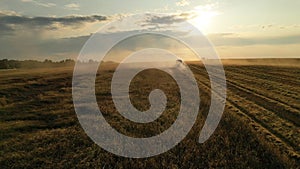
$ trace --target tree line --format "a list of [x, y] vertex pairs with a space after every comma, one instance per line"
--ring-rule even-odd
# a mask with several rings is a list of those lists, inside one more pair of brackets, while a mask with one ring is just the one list
[[61, 61], [57, 61], [55, 62], [51, 60], [47, 59], [43, 60], [45, 61], [30, 60], [26, 60], [22, 61], [18, 60], [14, 60], [2, 59], [4, 60], [0, 60], [0, 69], [13, 69], [26, 68], [30, 69], [31, 68], [35, 68], [52, 67], [56, 67], [69, 66], [73, 66], [75, 63], [75, 61], [71, 59], [66, 59]]

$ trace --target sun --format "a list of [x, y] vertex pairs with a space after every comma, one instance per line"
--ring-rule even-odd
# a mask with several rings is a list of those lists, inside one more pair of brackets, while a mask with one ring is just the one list
[[207, 9], [199, 8], [195, 8], [195, 10], [193, 12], [195, 16], [189, 20], [191, 24], [192, 24], [199, 29], [202, 30], [208, 29], [214, 17], [218, 15], [218, 12]]

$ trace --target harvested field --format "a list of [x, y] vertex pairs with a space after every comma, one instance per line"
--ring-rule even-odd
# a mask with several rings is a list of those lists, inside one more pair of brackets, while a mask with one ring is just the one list
[[[209, 140], [202, 144], [198, 143], [199, 134], [207, 115], [210, 104], [210, 82], [204, 66], [197, 63], [189, 63], [189, 67], [193, 72], [198, 84], [201, 95], [201, 104], [197, 120], [192, 129], [182, 142], [167, 152], [157, 156], [143, 159], [131, 159], [117, 156], [97, 146], [84, 132], [77, 119], [72, 100], [72, 67], [59, 68], [1, 71], [0, 73], [0, 168], [138, 168], [292, 168], [298, 168], [300, 164], [300, 103], [299, 99], [300, 91], [300, 65], [288, 66], [245, 64], [224, 64], [227, 83], [227, 100], [224, 114], [218, 127]], [[133, 80], [130, 87], [130, 96], [133, 106], [142, 111], [149, 109], [148, 94], [154, 89], [159, 88], [164, 91], [168, 99], [167, 108], [157, 120], [146, 124], [135, 123], [126, 119], [118, 113], [111, 99], [110, 86], [114, 65], [100, 70], [96, 80], [96, 95], [99, 107], [107, 121], [121, 133], [134, 137], [147, 137], [159, 134], [172, 125], [178, 113], [180, 102], [180, 94], [175, 81], [168, 74], [155, 69], [147, 70], [139, 73]], [[214, 78], [219, 78], [216, 73]]]

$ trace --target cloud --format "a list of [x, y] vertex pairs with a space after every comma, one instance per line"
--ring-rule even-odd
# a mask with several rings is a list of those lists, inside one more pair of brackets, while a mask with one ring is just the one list
[[50, 8], [48, 7], [53, 7], [58, 6], [56, 4], [52, 3], [43, 3], [38, 1], [32, 0], [21, 0], [22, 2], [27, 3], [31, 3], [35, 5]]
[[269, 23], [271, 24], [261, 24], [245, 25], [234, 25], [230, 27], [228, 27], [232, 30], [261, 30], [259, 29], [264, 30], [270, 31], [274, 30], [276, 31], [281, 30], [298, 31], [299, 33], [300, 24], [292, 24], [288, 25], [284, 24], [275, 24]]
[[150, 18], [147, 20], [149, 23], [158, 24], [165, 24], [169, 25], [175, 23], [182, 22], [186, 21], [186, 18], [182, 17], [178, 17], [177, 15], [171, 15], [169, 16], [154, 16]]
[[284, 30], [282, 29], [287, 30], [291, 30], [300, 28], [300, 24], [285, 25], [275, 24], [269, 24], [265, 25], [261, 25], [261, 28], [266, 30], [267, 29], [271, 29], [275, 30], [273, 29], [277, 30], [279, 29]]
[[226, 46], [216, 47], [216, 49], [219, 54], [222, 58], [300, 58], [300, 52], [299, 47], [300, 49], [300, 44], [289, 44], [287, 45], [260, 45], [240, 46]]
[[[89, 39], [90, 35], [74, 37], [65, 38], [41, 37], [34, 32], [29, 32], [23, 35], [13, 36], [6, 38], [0, 38], [0, 59], [8, 58], [11, 59], [33, 59], [44, 60], [45, 58], [55, 60], [59, 60], [63, 59], [70, 58], [76, 59], [81, 49], [87, 40]], [[118, 54], [125, 52], [131, 53], [134, 50], [139, 49], [145, 46], [149, 47], [157, 45], [158, 41], [161, 47], [170, 48], [176, 48], [174, 42], [163, 39], [163, 36], [158, 36], [155, 38], [146, 35], [142, 38], [130, 38], [124, 43], [118, 47], [113, 50], [115, 59], [119, 59]], [[102, 33], [100, 37], [106, 42], [109, 42], [116, 38], [129, 34], [137, 34], [140, 30], [130, 30], [132, 31], [127, 31], [108, 33]], [[106, 43], [98, 46], [99, 49], [103, 49], [103, 51], [108, 48], [110, 43]], [[186, 32], [179, 32], [178, 34], [182, 36], [186, 35]], [[163, 34], [170, 34], [166, 30]]]
[[173, 14], [160, 16], [156, 15], [149, 14], [143, 22], [145, 22], [141, 25], [144, 27], [155, 26], [153, 27], [169, 26], [176, 23], [180, 23], [188, 20], [192, 18], [193, 16], [193, 14], [191, 13], [175, 13]]
[[243, 37], [243, 35], [232, 33], [221, 33], [219, 34], [212, 34], [208, 35], [208, 38], [212, 41], [215, 46], [241, 46], [260, 45], [281, 45], [296, 44], [300, 44], [300, 34], [289, 35], [279, 36], [275, 36], [269, 37], [271, 36], [251, 37]]
[[190, 5], [190, 2], [187, 0], [182, 0], [178, 2], [176, 2], [176, 6], [181, 6], [181, 7]]
[[1, 36], [8, 35], [12, 35], [14, 31], [14, 29], [9, 26], [8, 26], [4, 24], [0, 23], [0, 36], [3, 35]]
[[[59, 60], [67, 58], [71, 58], [76, 59], [77, 55], [84, 44], [91, 35], [66, 38], [54, 38], [48, 37], [45, 39], [40, 39], [33, 31], [30, 35], [26, 34], [22, 36], [15, 36], [5, 39], [0, 39], [0, 58], [21, 59], [33, 59], [44, 60], [45, 58], [55, 60]], [[218, 34], [210, 34], [208, 37], [216, 47], [221, 56], [231, 57], [277, 56], [275, 57], [295, 56], [299, 56], [300, 52], [299, 50], [300, 42], [298, 41], [300, 35], [279, 36], [269, 37], [245, 37], [240, 34], [230, 33], [222, 33]], [[116, 58], [119, 54], [125, 51], [129, 53], [144, 46], [153, 47], [159, 42], [159, 44], [167, 49], [178, 49], [179, 51], [186, 52], [177, 46], [179, 45], [169, 40], [161, 39], [159, 36], [155, 38], [145, 36], [142, 38], [129, 39], [125, 43], [114, 50]], [[111, 41], [115, 37], [119, 37], [129, 32], [124, 31], [122, 32], [117, 32], [105, 34], [101, 37], [107, 39], [104, 41]], [[179, 36], [186, 38], [195, 38], [199, 42], [199, 37], [191, 35], [187, 32], [179, 32]], [[105, 49], [106, 44], [103, 44], [98, 46]], [[130, 32], [134, 34], [139, 30], [135, 30]], [[169, 34], [169, 32], [160, 32], [164, 34]], [[292, 47], [288, 50], [290, 45]], [[173, 29], [168, 31], [174, 31]]]
[[19, 15], [16, 11], [8, 10], [0, 10], [0, 16], [7, 15]]
[[26, 28], [35, 29], [35, 28], [40, 29], [40, 28], [53, 30], [58, 29], [63, 26], [64, 27], [68, 26], [75, 27], [79, 27], [87, 23], [91, 23], [102, 22], [107, 20], [109, 19], [105, 16], [98, 15], [84, 16], [76, 16], [54, 17], [30, 17], [18, 15], [10, 13], [8, 13], [0, 12], [0, 27], [4, 29], [0, 29], [0, 34], [7, 34], [4, 32], [10, 31], [10, 32], [14, 30], [25, 30]]
[[83, 36], [67, 38], [43, 39], [39, 37], [35, 37], [32, 35], [27, 35], [29, 36], [23, 35], [25, 36], [20, 36], [14, 37], [7, 39], [0, 39], [0, 59], [8, 58], [9, 59], [16, 59], [21, 60], [32, 59], [43, 60], [46, 58], [54, 60], [60, 60], [70, 58], [76, 59], [77, 55], [84, 44], [90, 36]]
[[73, 3], [69, 3], [71, 4], [66, 4], [65, 7], [66, 9], [75, 10], [79, 10], [80, 6], [80, 5]]
[[[102, 15], [78, 16], [52, 17], [32, 17], [24, 16], [13, 11], [0, 11], [0, 58], [19, 59], [36, 59], [43, 60], [46, 58], [57, 60], [68, 58], [75, 58], [86, 41], [91, 36], [83, 36], [95, 31], [96, 24], [116, 19], [122, 19], [124, 15], [100, 16]], [[242, 51], [242, 48], [249, 49], [261, 49], [257, 52], [257, 56], [264, 53], [262, 46], [268, 46], [268, 55], [272, 55], [272, 50], [277, 51], [274, 49], [280, 50], [282, 46], [294, 46], [293, 49], [298, 50], [293, 53], [286, 51], [279, 53], [283, 56], [286, 54], [290, 56], [295, 55], [300, 52], [296, 47], [300, 47], [300, 34], [275, 36], [252, 36], [234, 33], [220, 33], [218, 34], [211, 34], [207, 36], [217, 48], [222, 49], [222, 54], [228, 56], [235, 51], [237, 56], [238, 51]], [[175, 29], [175, 25], [195, 17], [193, 12], [187, 12], [185, 13], [174, 13], [166, 15], [162, 15], [146, 14], [146, 18], [142, 17], [137, 25], [143, 24], [143, 27], [134, 27], [135, 21], [130, 24], [130, 29], [125, 31], [121, 25], [114, 25], [110, 27], [111, 32], [106, 33], [110, 36], [105, 36], [107, 42], [111, 40], [113, 36], [119, 37], [127, 31], [132, 31], [136, 33], [141, 29], [156, 31], [174, 31], [178, 32], [178, 36], [185, 38], [194, 38], [199, 41], [198, 37], [186, 31]], [[161, 39], [154, 39], [150, 37], [133, 39], [126, 44], [117, 49], [116, 52], [131, 51], [142, 46], [153, 45], [159, 41], [162, 47], [178, 49], [177, 44]], [[277, 26], [270, 24], [265, 24], [266, 28], [270, 29]], [[245, 56], [255, 55], [250, 51], [244, 51]], [[77, 36], [79, 37], [63, 38], [60, 37], [69, 37], [71, 36]], [[106, 47], [103, 43], [99, 48]], [[165, 34], [170, 34], [167, 32], [159, 32]], [[293, 25], [293, 27], [298, 27], [298, 25]]]

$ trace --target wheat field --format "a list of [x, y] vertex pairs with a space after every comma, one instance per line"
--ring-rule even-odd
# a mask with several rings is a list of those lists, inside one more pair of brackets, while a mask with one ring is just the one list
[[[99, 147], [84, 132], [77, 119], [72, 100], [72, 79], [73, 67], [46, 68], [9, 70], [0, 72], [0, 168], [140, 168], [298, 168], [300, 164], [300, 104], [299, 99], [300, 87], [300, 66], [286, 66], [255, 64], [224, 64], [227, 83], [227, 99], [224, 114], [218, 127], [212, 136], [203, 145], [197, 142], [210, 105], [210, 85], [208, 76], [204, 66], [198, 63], [191, 62], [188, 65], [193, 72], [198, 84], [201, 100], [201, 104], [195, 125], [182, 142], [167, 152], [153, 157], [142, 159], [133, 159], [117, 156]], [[115, 108], [110, 91], [110, 84], [115, 66], [109, 66], [99, 70], [96, 80], [96, 95], [99, 107], [108, 123], [121, 133], [133, 137], [148, 137], [156, 135], [162, 132], [172, 125], [178, 114], [180, 102], [180, 93], [177, 85], [170, 75], [159, 70], [151, 69], [140, 72], [131, 82], [129, 95], [133, 105], [140, 111], [144, 111], [150, 108], [148, 96], [151, 91], [158, 88], [164, 91], [168, 100], [166, 109], [157, 120], [145, 124], [135, 123], [121, 116]]]

